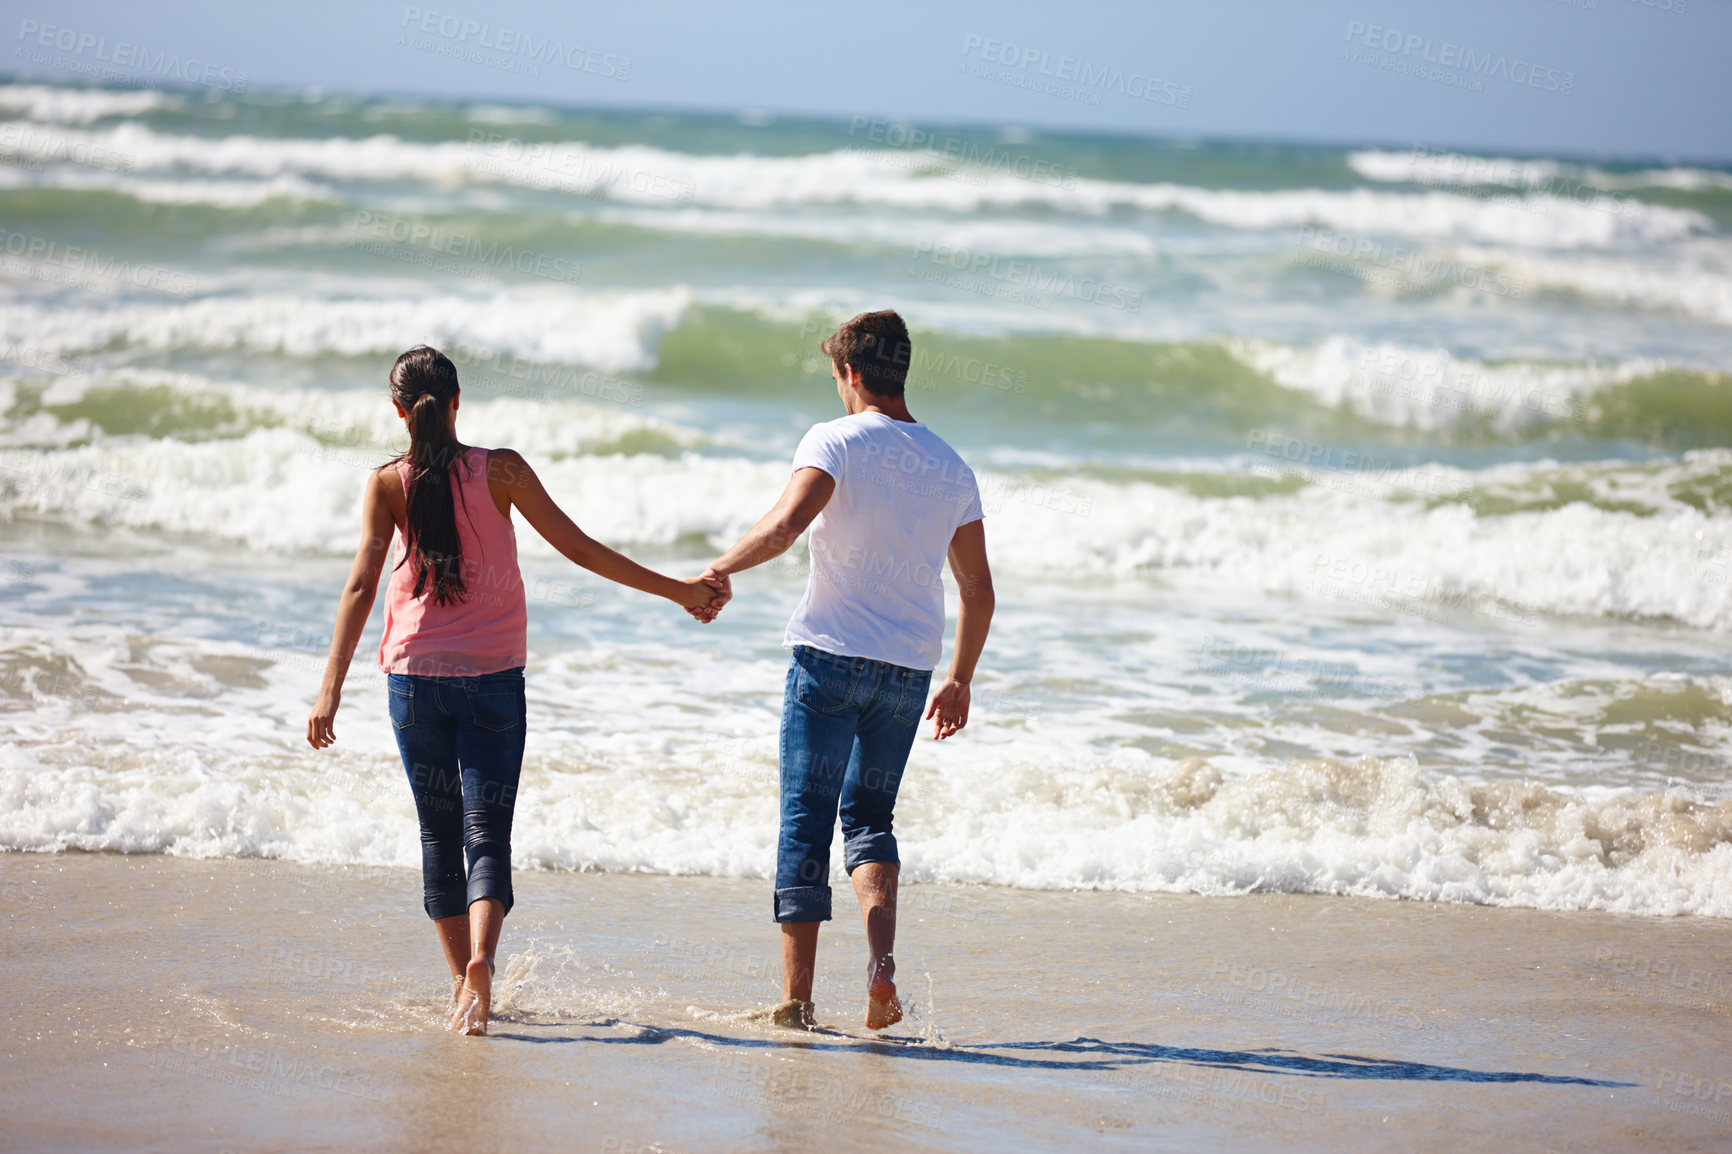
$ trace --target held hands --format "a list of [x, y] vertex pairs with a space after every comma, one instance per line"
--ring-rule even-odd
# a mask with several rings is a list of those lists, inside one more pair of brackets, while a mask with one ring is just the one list
[[934, 740], [943, 740], [961, 730], [967, 724], [971, 695], [969, 683], [947, 678], [932, 701], [926, 715], [926, 719], [935, 719]]
[[688, 603], [684, 606], [695, 620], [706, 624], [714, 621], [722, 609], [732, 597], [731, 579], [709, 567], [698, 579], [691, 583], [702, 600], [696, 605]]

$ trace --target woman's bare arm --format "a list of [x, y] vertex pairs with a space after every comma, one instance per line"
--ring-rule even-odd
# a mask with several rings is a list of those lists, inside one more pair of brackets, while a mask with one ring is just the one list
[[514, 449], [493, 450], [489, 456], [490, 479], [502, 484], [512, 503], [538, 533], [566, 558], [608, 580], [668, 599], [690, 610], [708, 606], [716, 591], [700, 579], [681, 580], [665, 576], [638, 563], [589, 537], [555, 503], [529, 465]]
[[340, 599], [329, 655], [319, 695], [308, 722], [307, 739], [314, 749], [325, 748], [335, 742], [334, 723], [346, 674], [375, 599], [377, 585], [396, 525], [387, 495], [385, 470], [370, 474], [363, 496], [363, 528], [361, 540]]

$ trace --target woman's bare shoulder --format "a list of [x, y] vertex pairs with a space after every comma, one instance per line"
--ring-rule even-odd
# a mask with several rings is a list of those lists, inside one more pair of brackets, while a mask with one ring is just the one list
[[518, 451], [508, 448], [496, 448], [488, 450], [487, 466], [490, 481], [495, 481], [508, 485], [516, 485], [533, 472], [525, 459]]
[[395, 461], [391, 461], [371, 471], [367, 483], [369, 492], [384, 496], [402, 498], [404, 494], [403, 479]]

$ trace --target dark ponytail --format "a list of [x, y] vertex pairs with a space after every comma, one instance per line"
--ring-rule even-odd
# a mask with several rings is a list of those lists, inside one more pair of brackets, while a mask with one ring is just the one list
[[442, 605], [464, 601], [466, 594], [461, 568], [461, 546], [456, 517], [453, 469], [463, 464], [463, 446], [457, 441], [446, 416], [451, 402], [458, 394], [459, 386], [455, 365], [439, 351], [422, 344], [403, 353], [392, 366], [390, 382], [393, 400], [408, 414], [410, 448], [392, 462], [407, 461], [411, 467], [407, 487], [407, 552], [398, 564], [413, 563], [415, 576], [413, 595], [419, 599], [430, 583], [435, 602]]

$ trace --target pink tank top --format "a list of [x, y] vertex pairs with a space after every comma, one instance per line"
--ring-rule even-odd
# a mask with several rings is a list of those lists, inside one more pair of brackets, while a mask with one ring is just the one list
[[[474, 676], [520, 667], [526, 663], [527, 618], [524, 587], [518, 565], [514, 529], [508, 515], [501, 514], [490, 495], [486, 473], [488, 449], [470, 447], [454, 470], [456, 512], [466, 596], [460, 603], [436, 604], [429, 582], [420, 598], [414, 597], [415, 573], [412, 563], [396, 564], [408, 548], [401, 532], [397, 535], [386, 599], [386, 622], [380, 648], [380, 666], [385, 672], [426, 676]], [[407, 493], [410, 467], [407, 461], [396, 464]]]

